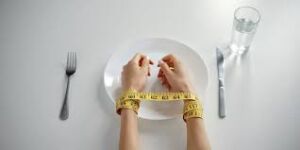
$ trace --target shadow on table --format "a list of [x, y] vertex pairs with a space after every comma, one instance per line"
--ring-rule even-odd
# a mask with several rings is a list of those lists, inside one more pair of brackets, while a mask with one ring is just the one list
[[101, 121], [103, 125], [101, 126], [101, 130], [104, 130], [105, 135], [100, 135], [103, 137], [104, 137], [101, 142], [100, 140], [101, 146], [100, 150], [101, 149], [117, 150], [118, 148], [119, 133], [120, 123], [119, 116], [115, 114], [115, 107], [112, 102], [110, 102], [104, 86], [103, 73], [104, 69], [102, 69], [100, 74], [100, 81], [98, 84], [98, 95], [97, 95], [99, 103], [99, 106], [102, 111], [100, 112], [102, 113], [101, 116], [105, 116], [106, 117], [101, 119], [104, 119]]
[[[241, 55], [237, 55], [233, 53], [229, 54], [225, 59], [225, 77], [226, 99], [230, 100], [231, 105], [234, 106], [234, 105], [239, 107], [235, 108], [238, 109], [240, 113], [246, 113], [245, 110], [247, 110], [249, 102], [246, 101], [246, 99], [251, 99], [251, 94], [255, 75], [253, 71], [251, 60], [251, 53], [249, 50], [248, 52]], [[239, 99], [243, 96], [244, 100]]]
[[[177, 119], [159, 120], [153, 120], [139, 119], [139, 129], [141, 137], [141, 145], [149, 147], [160, 147], [160, 149], [169, 150], [179, 150], [186, 149], [186, 129], [184, 121], [180, 118], [175, 118]], [[148, 148], [142, 148], [145, 149], [150, 149]]]

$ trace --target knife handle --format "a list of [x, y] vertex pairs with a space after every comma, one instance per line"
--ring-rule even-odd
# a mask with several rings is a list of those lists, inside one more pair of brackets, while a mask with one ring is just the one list
[[224, 87], [219, 87], [219, 117], [221, 118], [225, 118], [226, 114], [225, 109], [224, 94]]

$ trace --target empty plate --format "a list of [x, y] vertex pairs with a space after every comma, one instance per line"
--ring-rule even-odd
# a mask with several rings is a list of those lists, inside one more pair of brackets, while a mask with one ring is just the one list
[[[200, 98], [203, 96], [208, 83], [208, 75], [206, 66], [203, 60], [200, 55], [189, 47], [179, 42], [173, 40], [153, 38], [154, 39], [146, 39], [138, 41], [132, 45], [119, 50], [114, 53], [108, 61], [104, 73], [104, 84], [106, 91], [109, 96], [110, 100], [114, 103], [121, 93], [121, 77], [122, 67], [138, 52], [146, 55], [156, 63], [151, 67], [151, 75], [148, 79], [148, 82], [146, 86], [145, 91], [157, 92], [164, 91], [168, 91], [160, 83], [157, 76], [159, 69], [157, 66], [158, 61], [164, 56], [168, 54], [173, 54], [179, 59], [180, 59], [184, 66], [186, 66], [190, 79]], [[183, 104], [182, 101], [172, 102], [146, 102], [142, 101], [140, 107], [138, 116], [145, 119], [158, 120], [170, 119], [176, 117], [182, 117]]]

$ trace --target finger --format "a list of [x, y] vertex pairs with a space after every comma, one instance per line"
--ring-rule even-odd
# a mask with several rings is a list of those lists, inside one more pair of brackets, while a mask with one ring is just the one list
[[161, 69], [160, 69], [158, 74], [157, 77], [162, 77], [163, 73]]
[[163, 76], [160, 81], [162, 85], [167, 84], [168, 84], [168, 82]]
[[167, 87], [168, 90], [171, 90], [171, 85], [168, 84]]
[[180, 63], [179, 59], [177, 59], [174, 55], [170, 54], [162, 58], [162, 62], [163, 61], [165, 62], [171, 67], [177, 68], [175, 67]]
[[160, 83], [163, 85], [163, 79], [161, 78], [159, 78]]
[[161, 84], [167, 88], [168, 89], [170, 89], [171, 86], [170, 85], [166, 78], [162, 78], [161, 83]]
[[173, 54], [169, 54], [165, 56], [161, 59], [165, 62], [176, 62], [177, 60], [177, 59]]
[[141, 65], [141, 66], [143, 69], [147, 69], [147, 75], [150, 76], [151, 75], [150, 71], [150, 67], [151, 61], [153, 63], [147, 56], [145, 57], [144, 57], [140, 60], [142, 60]]
[[134, 54], [136, 55], [130, 60], [136, 63], [140, 64], [140, 63], [142, 59], [142, 58], [146, 57], [146, 56], [140, 53], [136, 53], [138, 54]]
[[170, 85], [166, 82], [162, 82], [162, 85], [168, 89], [169, 91], [170, 89]]
[[[174, 63], [172, 62], [168, 62], [161, 60], [162, 61], [166, 63], [168, 63], [166, 64], [170, 67], [174, 67]], [[158, 63], [157, 67], [160, 67], [160, 63]]]
[[167, 82], [165, 81], [161, 81], [162, 86], [163, 85], [167, 85]]
[[160, 76], [162, 77], [158, 77], [158, 78], [162, 85], [163, 82], [164, 83], [168, 83], [168, 81], [165, 76]]
[[158, 77], [165, 78], [166, 78], [166, 77], [163, 71], [162, 70], [161, 68], [158, 74]]
[[162, 85], [165, 80], [162, 78], [164, 77], [159, 77], [158, 80], [159, 80]]
[[159, 62], [160, 66], [160, 67], [162, 71], [165, 75], [171, 75], [173, 72], [168, 65], [168, 64], [162, 61]]
[[163, 76], [157, 78], [161, 81], [165, 81], [167, 79]]
[[142, 57], [141, 62], [141, 67], [149, 68], [147, 67], [149, 67], [150, 59], [149, 61], [148, 57], [144, 56], [146, 57]]
[[164, 76], [163, 75], [162, 80], [168, 84], [169, 84], [169, 83], [166, 77]]

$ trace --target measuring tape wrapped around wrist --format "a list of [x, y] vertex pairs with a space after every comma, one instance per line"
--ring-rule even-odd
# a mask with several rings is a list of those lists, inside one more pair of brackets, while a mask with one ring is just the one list
[[202, 118], [203, 120], [203, 108], [202, 104], [198, 101], [189, 100], [185, 100], [184, 104], [183, 115], [183, 120], [185, 121], [190, 118]]
[[134, 89], [130, 89], [126, 91], [117, 99], [116, 104], [116, 111], [119, 115], [120, 113], [122, 108], [130, 109], [134, 110], [137, 114], [140, 104], [141, 100], [144, 101], [149, 101], [164, 102], [175, 101], [184, 100], [183, 117], [184, 120], [197, 117], [198, 118], [203, 118], [203, 108], [197, 96], [191, 93], [185, 92], [164, 92], [160, 93], [146, 92], [138, 92]]

